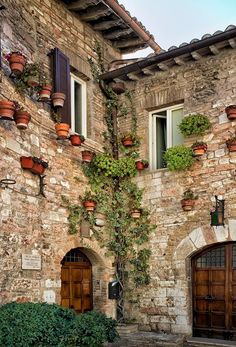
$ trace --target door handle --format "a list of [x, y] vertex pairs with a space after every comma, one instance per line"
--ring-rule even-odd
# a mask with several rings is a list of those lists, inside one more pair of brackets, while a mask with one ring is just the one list
[[203, 298], [208, 301], [212, 301], [216, 299], [217, 298], [211, 295], [208, 295]]

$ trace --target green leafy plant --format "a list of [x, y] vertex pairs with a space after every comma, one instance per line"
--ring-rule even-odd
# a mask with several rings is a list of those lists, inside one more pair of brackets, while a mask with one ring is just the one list
[[194, 195], [193, 191], [190, 189], [186, 190], [183, 194], [183, 200], [194, 200], [198, 199], [198, 196], [196, 195]]
[[210, 128], [211, 124], [207, 116], [200, 114], [193, 114], [195, 115], [190, 115], [186, 117], [185, 116], [179, 125], [179, 128], [181, 132], [185, 137], [193, 135], [201, 135], [203, 134]]
[[189, 168], [194, 162], [193, 154], [192, 149], [188, 148], [183, 145], [179, 145], [167, 149], [163, 157], [167, 165], [167, 168], [172, 171], [176, 171], [185, 170]]
[[62, 119], [62, 117], [60, 113], [56, 112], [52, 109], [51, 108], [50, 116], [52, 120], [55, 124], [57, 124], [61, 123]]
[[112, 158], [109, 154], [100, 154], [95, 157], [92, 164], [93, 166], [94, 167], [90, 169], [96, 170], [99, 173], [106, 175], [104, 176], [119, 177], [129, 176], [131, 177], [135, 176], [136, 172], [135, 167], [135, 160], [131, 157], [124, 157], [116, 160]]
[[77, 315], [72, 310], [64, 308], [55, 304], [37, 303], [19, 303], [13, 302], [1, 306], [0, 315], [0, 346], [9, 347], [15, 346], [20, 347], [44, 347], [48, 346], [63, 347], [74, 347], [78, 346], [85, 347], [98, 347], [107, 341], [112, 342], [118, 335], [116, 331], [116, 322], [113, 320], [98, 312], [93, 312]]

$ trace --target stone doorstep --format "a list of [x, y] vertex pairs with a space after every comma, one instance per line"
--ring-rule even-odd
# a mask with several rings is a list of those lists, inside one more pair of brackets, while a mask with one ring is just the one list
[[138, 333], [129, 334], [128, 336], [124, 336], [120, 339], [113, 343], [107, 345], [107, 346], [112, 347], [183, 347], [184, 336], [177, 335], [149, 332], [136, 332]]
[[211, 339], [194, 337], [189, 337], [191, 338], [186, 338], [186, 347], [229, 347], [236, 346], [236, 341], [231, 341], [215, 339]]
[[118, 324], [117, 329], [118, 332], [120, 336], [126, 335], [130, 335], [129, 334], [138, 332], [138, 324]]

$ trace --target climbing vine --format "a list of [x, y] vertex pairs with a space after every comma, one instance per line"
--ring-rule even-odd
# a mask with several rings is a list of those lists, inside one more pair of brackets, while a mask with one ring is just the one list
[[[90, 223], [93, 234], [102, 247], [106, 249], [107, 255], [113, 256], [115, 260], [117, 269], [116, 274], [118, 280], [120, 284], [120, 297], [118, 301], [118, 321], [124, 321], [124, 298], [128, 290], [132, 290], [132, 286], [137, 287], [141, 285], [147, 285], [150, 280], [148, 261], [151, 253], [149, 248], [145, 247], [151, 232], [155, 226], [150, 223], [150, 216], [148, 211], [142, 207], [142, 195], [143, 191], [136, 184], [133, 179], [137, 172], [135, 164], [135, 160], [139, 155], [138, 150], [140, 142], [137, 138], [137, 117], [135, 108], [133, 104], [133, 96], [130, 91], [126, 91], [122, 102], [109, 86], [102, 86], [102, 90], [106, 97], [105, 102], [106, 110], [105, 119], [107, 126], [107, 132], [103, 135], [107, 144], [104, 148], [105, 153], [96, 155], [90, 164], [84, 164], [83, 169], [85, 174], [88, 178], [90, 190], [97, 204], [95, 213], [87, 212], [82, 205], [73, 205], [65, 198], [63, 198], [69, 211], [70, 232], [75, 233], [79, 224], [85, 219]], [[117, 117], [126, 117], [128, 113], [131, 117], [131, 127], [130, 132], [136, 140], [135, 144], [132, 148], [125, 149], [117, 135]], [[98, 66], [90, 59], [90, 65], [95, 81], [99, 80], [98, 76], [103, 70], [99, 64], [102, 62], [101, 57], [101, 50], [96, 46], [96, 51], [99, 62]], [[101, 228], [96, 227], [96, 211], [105, 214], [105, 225]], [[140, 210], [140, 218], [134, 218], [131, 213], [135, 210]]]

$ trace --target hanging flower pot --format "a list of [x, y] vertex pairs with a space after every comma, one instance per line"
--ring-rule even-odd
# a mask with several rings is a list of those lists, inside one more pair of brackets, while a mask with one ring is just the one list
[[33, 158], [31, 157], [21, 156], [20, 159], [21, 167], [24, 169], [32, 169], [33, 165], [34, 165]]
[[191, 211], [193, 208], [195, 204], [195, 201], [198, 197], [193, 194], [192, 190], [188, 189], [188, 190], [184, 192], [183, 197], [183, 199], [181, 201], [182, 209], [185, 211]]
[[130, 147], [134, 145], [134, 140], [132, 136], [133, 135], [125, 135], [122, 140], [122, 142], [123, 146], [128, 147]]
[[46, 101], [50, 99], [50, 97], [52, 89], [52, 85], [48, 84], [44, 84], [41, 88], [41, 90], [39, 92], [39, 101]]
[[9, 62], [10, 68], [13, 74], [14, 73], [16, 75], [20, 75], [23, 71], [26, 64], [26, 58], [19, 52], [13, 52], [8, 55], [7, 54], [7, 59]]
[[69, 134], [70, 125], [66, 123], [57, 123], [56, 125], [55, 123], [55, 128], [57, 136], [60, 139], [64, 139], [68, 138]]
[[42, 160], [41, 158], [33, 157], [33, 161], [34, 163], [32, 169], [31, 167], [31, 172], [38, 175], [42, 175], [47, 167], [48, 167], [48, 163]]
[[111, 82], [109, 86], [113, 91], [115, 93], [118, 95], [119, 95], [125, 92], [125, 84], [122, 82]]
[[105, 222], [106, 218], [105, 214], [101, 213], [102, 212], [97, 212], [95, 215], [95, 222], [96, 226], [97, 226], [101, 227], [105, 225]]
[[16, 107], [14, 102], [10, 101], [9, 101], [4, 100], [0, 101], [0, 117], [4, 119], [7, 119], [12, 120], [15, 112]]
[[233, 138], [232, 138], [226, 141], [227, 146], [229, 150], [229, 152], [235, 152], [236, 150], [236, 137], [235, 137]]
[[229, 106], [225, 108], [225, 111], [229, 120], [235, 120], [236, 118], [236, 105], [229, 105]]
[[33, 88], [39, 86], [39, 76], [35, 75], [30, 75], [27, 80], [27, 82], [28, 86], [33, 87]]
[[140, 161], [136, 161], [135, 166], [136, 164], [136, 169], [140, 171], [146, 169], [144, 168], [148, 168], [149, 164], [147, 160], [138, 160]]
[[82, 161], [85, 162], [91, 162], [93, 158], [94, 154], [93, 152], [87, 150], [83, 150], [85, 151], [82, 151]]
[[85, 200], [84, 202], [83, 200], [83, 205], [85, 209], [89, 212], [90, 212], [94, 211], [96, 206], [96, 202], [92, 200]]
[[75, 134], [71, 134], [69, 138], [71, 142], [72, 145], [75, 146], [81, 146], [81, 145], [84, 141], [85, 140], [84, 136], [74, 133]]
[[141, 215], [141, 210], [139, 209], [134, 209], [131, 213], [131, 217], [135, 219], [139, 219]]
[[207, 149], [207, 144], [204, 142], [195, 142], [191, 147], [193, 151], [193, 155], [196, 156], [201, 156], [206, 153]]
[[15, 122], [18, 129], [26, 129], [31, 118], [31, 116], [27, 111], [21, 110], [17, 110], [14, 116], [14, 118]]
[[53, 93], [51, 97], [53, 106], [56, 108], [59, 107], [57, 108], [62, 108], [64, 106], [64, 102], [66, 98], [66, 95], [63, 93], [62, 93], [56, 92], [58, 93]]

